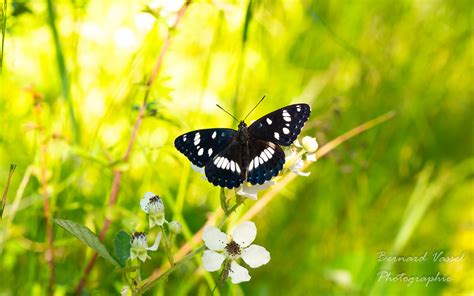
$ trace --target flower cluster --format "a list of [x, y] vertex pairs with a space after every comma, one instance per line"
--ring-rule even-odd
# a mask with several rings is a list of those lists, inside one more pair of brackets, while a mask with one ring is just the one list
[[165, 250], [169, 256], [170, 254], [170, 242], [164, 230], [163, 225], [167, 223], [170, 234], [177, 234], [181, 232], [182, 227], [180, 223], [176, 221], [167, 222], [165, 218], [165, 208], [163, 202], [159, 196], [151, 192], [146, 192], [140, 202], [141, 209], [148, 215], [149, 228], [159, 227], [160, 229], [152, 246], [148, 246], [146, 233], [142, 232], [136, 232], [132, 235], [131, 240], [130, 259], [133, 260], [137, 258], [143, 262], [147, 259], [149, 259], [148, 251], [156, 251], [158, 248], [162, 238], [164, 238], [164, 244]]
[[318, 148], [318, 144], [315, 138], [307, 136], [304, 136], [301, 142], [297, 139], [289, 149], [285, 153], [286, 156], [284, 168], [288, 169], [292, 172], [298, 175], [303, 176], [309, 176], [311, 172], [302, 172], [306, 160], [307, 163], [316, 162], [316, 152]]

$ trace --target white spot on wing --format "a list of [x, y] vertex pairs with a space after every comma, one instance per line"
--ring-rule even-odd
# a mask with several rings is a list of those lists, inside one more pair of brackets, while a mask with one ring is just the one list
[[187, 138], [187, 135], [184, 135], [183, 138], [183, 142], [186, 142]]
[[241, 172], [240, 168], [238, 164], [239, 163], [235, 163], [236, 170], [239, 175]]
[[274, 132], [274, 136], [278, 141], [280, 138], [280, 137], [278, 132]]
[[214, 164], [217, 165], [218, 161], [219, 163], [220, 157], [217, 157], [214, 159]]
[[290, 130], [288, 128], [284, 127], [283, 129], [283, 133], [285, 134], [289, 134]]
[[259, 157], [258, 156], [254, 158], [254, 166], [256, 169], [259, 165]]
[[233, 161], [230, 162], [230, 167], [232, 172], [235, 172], [235, 162]]
[[215, 130], [212, 135], [212, 139], [215, 139], [217, 134]]
[[265, 151], [265, 150], [261, 152], [260, 157], [265, 161], [263, 162], [267, 162], [269, 158], [266, 154]]
[[263, 152], [267, 157], [269, 159], [271, 159], [272, 155], [269, 151], [269, 148], [265, 149]]
[[202, 156], [204, 152], [204, 148], [200, 148], [198, 152], [198, 155], [201, 156]]
[[217, 165], [218, 168], [221, 168], [223, 165], [225, 158], [223, 157], [221, 157]]
[[268, 124], [269, 125], [273, 124], [272, 123], [272, 120], [269, 118], [267, 118], [266, 121]]
[[249, 171], [253, 170], [253, 164], [254, 164], [253, 160], [252, 160], [249, 165]]
[[208, 156], [210, 157], [212, 154], [213, 150], [214, 149], [210, 148], [208, 150]]
[[226, 169], [229, 162], [230, 161], [226, 158], [224, 158], [224, 161], [221, 167], [222, 168], [224, 169], [225, 167]]

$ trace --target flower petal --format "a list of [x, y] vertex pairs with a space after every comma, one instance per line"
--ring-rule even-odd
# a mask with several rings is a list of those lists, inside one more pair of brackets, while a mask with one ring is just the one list
[[232, 238], [241, 248], [249, 246], [255, 239], [257, 233], [257, 229], [255, 223], [250, 221], [247, 221], [242, 223], [235, 228], [232, 234]]
[[251, 267], [256, 268], [266, 264], [270, 261], [270, 254], [264, 247], [257, 245], [250, 245], [249, 247], [242, 250], [241, 258]]
[[223, 251], [227, 243], [227, 235], [215, 227], [208, 226], [204, 229], [203, 233], [202, 238], [207, 248], [211, 250], [218, 251]]
[[294, 143], [293, 141], [293, 145], [299, 148], [300, 148], [304, 147], [302, 146], [298, 139], [295, 139]]
[[209, 250], [205, 250], [202, 257], [203, 268], [207, 271], [211, 272], [219, 270], [222, 264], [226, 257], [225, 256], [214, 251]]
[[152, 192], [146, 192], [143, 197], [140, 201], [140, 205], [142, 209], [145, 213], [148, 213], [147, 205], [148, 205], [150, 199], [157, 195]]
[[191, 168], [195, 171], [202, 175], [206, 174], [205, 173], [205, 168], [203, 167], [199, 167], [191, 163]]
[[267, 181], [262, 184], [258, 185], [253, 185], [249, 186], [245, 181], [239, 188], [236, 189], [236, 194], [242, 196], [255, 200], [257, 200], [258, 196], [257, 195], [260, 190], [264, 190], [270, 186], [271, 186], [277, 183], [274, 181]]
[[232, 261], [230, 266], [229, 275], [230, 278], [232, 283], [236, 284], [249, 281], [251, 278], [249, 274], [247, 269], [241, 266], [234, 261]]
[[299, 171], [295, 171], [294, 173], [300, 176], [304, 176], [305, 177], [309, 176], [311, 172], [305, 172]]
[[154, 244], [150, 247], [148, 247], [145, 249], [152, 251], [156, 251], [158, 249], [162, 236], [162, 232], [160, 231], [157, 235], [155, 239], [155, 240]]

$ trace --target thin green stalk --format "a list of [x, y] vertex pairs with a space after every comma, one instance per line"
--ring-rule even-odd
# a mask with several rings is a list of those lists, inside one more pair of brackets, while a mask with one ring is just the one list
[[2, 39], [1, 43], [0, 62], [0, 76], [2, 73], [3, 66], [4, 50], [4, 46], [6, 31], [7, 10], [7, 0], [4, 0], [3, 2], [2, 13], [2, 21], [1, 19], [2, 27]]
[[15, 164], [11, 164], [10, 167], [10, 169], [7, 181], [2, 197], [0, 212], [0, 218], [4, 217], [3, 216], [3, 212], [6, 205], [6, 200], [9, 188], [11, 181], [11, 179], [15, 170], [16, 166]]
[[174, 261], [172, 252], [171, 247], [172, 247], [171, 242], [163, 226], [160, 227], [162, 232], [164, 245], [165, 251], [168, 258], [168, 260], [170, 264], [170, 266], [174, 266]]
[[58, 31], [56, 25], [56, 17], [52, 0], [47, 0], [48, 20], [49, 25], [52, 34], [56, 52], [56, 56], [57, 64], [61, 82], [61, 92], [63, 97], [67, 104], [68, 108], [69, 115], [72, 127], [73, 136], [76, 143], [80, 143], [80, 136], [79, 127], [77, 123], [72, 102], [70, 95], [70, 83], [68, 73], [66, 66], [64, 55], [59, 37]]

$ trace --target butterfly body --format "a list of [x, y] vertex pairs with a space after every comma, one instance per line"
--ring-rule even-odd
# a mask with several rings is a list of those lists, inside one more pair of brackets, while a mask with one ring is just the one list
[[238, 187], [245, 181], [255, 184], [262, 184], [274, 177], [281, 171], [285, 162], [285, 153], [279, 145], [288, 146], [295, 140], [309, 116], [311, 108], [306, 104], [293, 104], [277, 110], [262, 117], [254, 122], [248, 127], [244, 121], [239, 122], [238, 130], [222, 128], [205, 129], [188, 132], [176, 138], [175, 147], [187, 157], [194, 165], [205, 168], [205, 173], [208, 181], [217, 186], [232, 188]]

